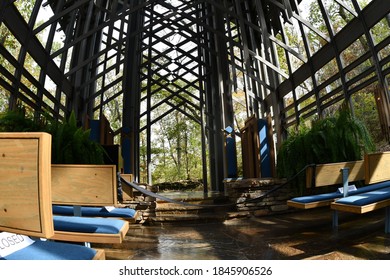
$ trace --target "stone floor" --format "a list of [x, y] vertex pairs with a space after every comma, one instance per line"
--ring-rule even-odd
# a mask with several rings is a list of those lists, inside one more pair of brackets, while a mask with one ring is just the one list
[[151, 225], [133, 224], [130, 228], [124, 242], [118, 245], [110, 245], [92, 244], [92, 246], [105, 248], [107, 259], [116, 260], [235, 260], [291, 260], [310, 259], [333, 260], [353, 260], [357, 259], [384, 260], [390, 259], [390, 234], [384, 234], [384, 210], [379, 210], [372, 213], [362, 215], [341, 213], [338, 230], [332, 230], [332, 215], [329, 208], [325, 208], [261, 217], [239, 218], [219, 222], [197, 223], [186, 222], [162, 223]]

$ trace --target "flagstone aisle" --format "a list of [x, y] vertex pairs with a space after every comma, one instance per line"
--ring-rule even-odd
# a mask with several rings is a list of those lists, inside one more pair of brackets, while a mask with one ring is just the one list
[[244, 218], [234, 219], [218, 222], [202, 223], [198, 221], [193, 223], [188, 222], [160, 223], [152, 225], [132, 224], [123, 243], [114, 245], [91, 244], [94, 246], [106, 248], [106, 259], [117, 260], [223, 260], [257, 259], [270, 260], [294, 260], [298, 259], [347, 260], [361, 259], [382, 260], [390, 259], [390, 235], [384, 233], [384, 211], [379, 210], [365, 215], [341, 214], [339, 230], [335, 231], [331, 229], [331, 211], [326, 208], [255, 218]]

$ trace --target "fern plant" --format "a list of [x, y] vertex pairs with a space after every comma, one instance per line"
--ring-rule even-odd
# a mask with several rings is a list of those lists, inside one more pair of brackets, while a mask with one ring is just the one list
[[68, 119], [61, 122], [54, 122], [49, 128], [49, 132], [52, 136], [52, 163], [75, 164], [104, 164], [104, 150], [100, 144], [90, 139], [90, 130], [85, 130], [77, 125], [77, 120], [73, 111], [71, 113]]
[[[277, 158], [277, 172], [279, 177], [291, 178], [309, 164], [316, 164], [337, 162], [358, 160], [362, 159], [364, 154], [375, 150], [375, 146], [371, 137], [367, 129], [362, 122], [352, 116], [347, 107], [343, 107], [336, 116], [329, 117], [313, 122], [311, 129], [304, 125], [302, 125], [295, 131], [291, 133], [285, 142], [281, 146]], [[304, 185], [305, 179], [304, 173], [294, 181], [295, 188], [296, 186], [301, 193]]]
[[0, 132], [30, 132], [39, 131], [43, 130], [46, 124], [41, 120], [36, 120], [31, 116], [29, 116], [26, 110], [22, 106], [17, 106], [17, 108], [13, 110], [9, 110], [5, 112], [0, 113]]
[[85, 130], [77, 125], [77, 121], [74, 112], [72, 112], [67, 120], [59, 121], [54, 120], [46, 116], [36, 119], [26, 113], [26, 110], [19, 106], [14, 110], [10, 110], [0, 114], [0, 132], [46, 132], [52, 134], [52, 163], [63, 164], [104, 164], [104, 149], [100, 144], [90, 139], [90, 130]]

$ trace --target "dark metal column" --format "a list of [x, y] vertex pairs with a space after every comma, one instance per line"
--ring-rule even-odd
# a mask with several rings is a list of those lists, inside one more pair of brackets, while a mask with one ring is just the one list
[[124, 91], [123, 98], [123, 109], [122, 132], [122, 136], [121, 140], [122, 144], [122, 154], [124, 161], [124, 173], [130, 173], [134, 175], [135, 182], [139, 180], [139, 132], [140, 94], [140, 75], [139, 71], [141, 62], [141, 58], [139, 50], [141, 40], [141, 36], [139, 32], [143, 25], [143, 18], [140, 11], [137, 7], [140, 3], [140, 0], [131, 1], [129, 8], [129, 19], [127, 32], [128, 36], [126, 41], [125, 56], [123, 87]]
[[[227, 59], [226, 41], [221, 38], [217, 34], [209, 32], [207, 37], [208, 41], [207, 43], [210, 49], [216, 50], [216, 54], [208, 53], [205, 59], [206, 64], [210, 66], [210, 70], [206, 84], [205, 99], [209, 147], [210, 184], [213, 191], [222, 191], [223, 187], [222, 183], [226, 173], [225, 170], [226, 166], [224, 148], [224, 137], [223, 132], [224, 126], [224, 91], [229, 90], [223, 79], [228, 79]], [[220, 32], [225, 32], [224, 20], [211, 4], [205, 7], [205, 14], [214, 16], [208, 18], [207, 25]], [[231, 101], [227, 100], [226, 108], [228, 109]], [[229, 93], [225, 97], [229, 97]]]

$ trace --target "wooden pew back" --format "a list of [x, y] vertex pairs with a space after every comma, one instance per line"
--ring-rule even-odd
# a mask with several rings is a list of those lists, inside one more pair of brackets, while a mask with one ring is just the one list
[[70, 165], [52, 164], [52, 198], [53, 204], [72, 205], [95, 206], [117, 206], [117, 182], [116, 165]]
[[390, 152], [380, 152], [376, 153], [366, 154], [364, 158], [365, 166], [365, 171], [366, 175], [365, 182], [367, 184], [371, 184], [385, 181], [390, 180]]
[[348, 182], [354, 182], [366, 179], [365, 178], [365, 168], [363, 159], [358, 161], [343, 162], [323, 164], [318, 164], [314, 167], [309, 167], [306, 171], [306, 188], [329, 186], [338, 184], [342, 184], [342, 172], [339, 171], [343, 168], [349, 168]]
[[[131, 200], [133, 200], [134, 197], [133, 190], [130, 186], [123, 184], [122, 185], [122, 196], [124, 201]], [[120, 176], [127, 181], [132, 182], [133, 180], [133, 174], [121, 174]]]
[[54, 235], [53, 225], [50, 182], [51, 174], [51, 135], [46, 133], [0, 133], [0, 231], [7, 231], [37, 237], [49, 238]]

